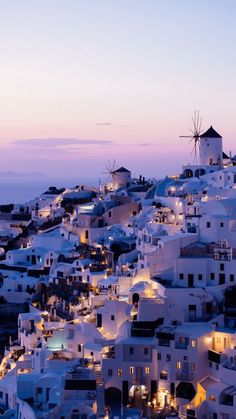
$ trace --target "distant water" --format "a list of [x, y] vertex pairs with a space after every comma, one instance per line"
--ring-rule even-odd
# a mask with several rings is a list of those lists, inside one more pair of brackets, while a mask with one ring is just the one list
[[99, 180], [94, 178], [73, 178], [69, 179], [44, 177], [39, 178], [35, 177], [28, 178], [26, 177], [2, 177], [0, 180], [0, 204], [10, 204], [8, 203], [20, 204], [28, 201], [38, 196], [45, 191], [51, 186], [71, 188], [77, 185], [83, 185], [98, 186]]

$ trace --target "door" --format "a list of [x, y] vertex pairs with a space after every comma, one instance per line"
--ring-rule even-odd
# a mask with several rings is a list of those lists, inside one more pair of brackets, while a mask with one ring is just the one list
[[188, 287], [194, 287], [194, 275], [192, 274], [188, 274]]

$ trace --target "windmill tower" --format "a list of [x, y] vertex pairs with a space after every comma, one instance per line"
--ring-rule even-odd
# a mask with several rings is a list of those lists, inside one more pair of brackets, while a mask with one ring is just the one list
[[207, 165], [222, 166], [222, 158], [223, 154], [222, 145], [222, 136], [216, 132], [212, 126], [207, 130], [207, 131], [200, 135], [199, 140], [199, 146], [200, 164], [203, 165]]
[[200, 112], [195, 110], [194, 114], [192, 118], [193, 127], [191, 128], [190, 129], [191, 135], [188, 135], [180, 136], [180, 138], [188, 138], [190, 143], [193, 143], [192, 153], [194, 156], [194, 163], [197, 164], [199, 160], [199, 155], [200, 139], [202, 131], [201, 132], [202, 121], [202, 117], [200, 117]]

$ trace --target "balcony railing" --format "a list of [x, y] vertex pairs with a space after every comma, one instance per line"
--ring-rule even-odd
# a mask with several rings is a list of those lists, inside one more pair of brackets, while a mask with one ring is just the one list
[[176, 380], [181, 381], [187, 382], [192, 381], [193, 381], [194, 377], [194, 376], [193, 372], [180, 370], [181, 371], [176, 371]]

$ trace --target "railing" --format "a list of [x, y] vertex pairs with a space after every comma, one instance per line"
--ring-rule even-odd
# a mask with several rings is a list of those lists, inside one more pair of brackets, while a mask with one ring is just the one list
[[183, 381], [193, 381], [194, 379], [194, 374], [192, 372], [188, 371], [187, 371], [179, 370], [181, 371], [176, 371], [176, 380]]
[[171, 347], [170, 346], [170, 340], [161, 339], [160, 338], [158, 342], [159, 346]]
[[175, 342], [175, 349], [187, 349], [188, 347], [188, 343], [184, 342], [185, 343]]

